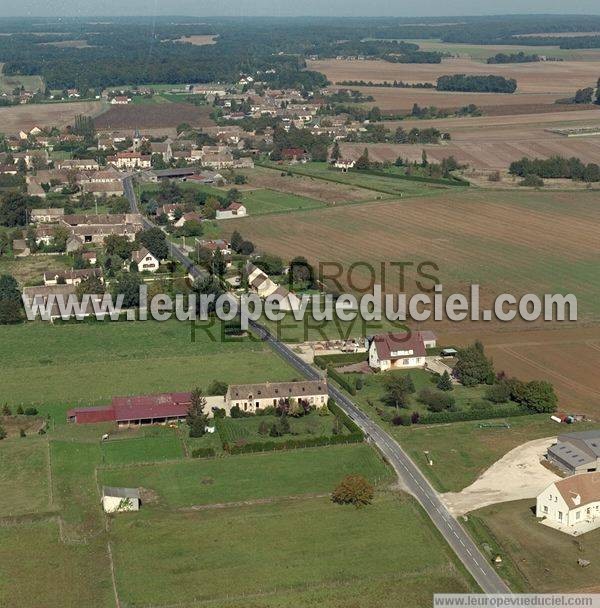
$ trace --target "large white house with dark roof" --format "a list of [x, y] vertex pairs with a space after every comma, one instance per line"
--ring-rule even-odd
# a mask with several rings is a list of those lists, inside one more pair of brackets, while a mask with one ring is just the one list
[[371, 368], [383, 371], [395, 369], [402, 369], [424, 367], [426, 362], [427, 348], [436, 347], [437, 339], [434, 333], [430, 331], [416, 331], [412, 332], [393, 333], [377, 335], [372, 338], [369, 348], [369, 364]]

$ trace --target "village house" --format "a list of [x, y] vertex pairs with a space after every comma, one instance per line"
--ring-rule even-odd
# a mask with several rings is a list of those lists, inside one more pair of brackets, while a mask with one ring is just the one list
[[253, 264], [249, 262], [246, 266], [246, 271], [248, 279], [248, 285], [250, 289], [263, 299], [272, 296], [277, 299], [281, 310], [288, 311], [299, 310], [301, 305], [300, 299], [293, 293], [288, 290], [284, 287], [277, 284], [265, 273]]
[[254, 384], [232, 385], [228, 388], [225, 398], [230, 408], [236, 406], [244, 412], [252, 412], [269, 407], [277, 407], [280, 403], [301, 402], [316, 408], [326, 407], [328, 403], [328, 387], [326, 379], [315, 381], [285, 382]]
[[30, 215], [30, 219], [32, 223], [53, 223], [59, 221], [65, 214], [64, 208], [40, 208], [38, 209], [32, 209]]
[[173, 153], [170, 141], [163, 142], [150, 142], [151, 151], [152, 155], [156, 154], [160, 155], [165, 163], [169, 163], [173, 157]]
[[130, 512], [139, 510], [141, 502], [139, 489], [130, 488], [120, 488], [104, 486], [102, 492], [102, 506], [105, 513]]
[[305, 163], [309, 160], [309, 156], [305, 149], [299, 148], [286, 148], [281, 151], [282, 160], [298, 163], [299, 162]]
[[191, 221], [196, 222], [202, 222], [202, 216], [198, 213], [193, 211], [185, 213], [178, 219], [173, 223], [176, 228], [182, 228], [186, 223]]
[[156, 213], [157, 216], [162, 216], [160, 215], [166, 214], [169, 221], [174, 221], [176, 212], [177, 210], [181, 210], [183, 212], [184, 207], [184, 203], [172, 203], [170, 204], [166, 204], [161, 206], [157, 208]]
[[97, 261], [97, 252], [93, 251], [85, 251], [81, 253], [81, 255], [82, 259], [91, 265], [95, 265]]
[[374, 336], [369, 347], [369, 364], [371, 368], [383, 371], [394, 369], [402, 369], [424, 367], [426, 360], [426, 349], [436, 347], [437, 339], [434, 333], [430, 331], [416, 331], [414, 332], [407, 332], [384, 334]]
[[81, 184], [81, 189], [83, 193], [91, 194], [95, 197], [105, 197], [124, 196], [124, 187], [122, 181], [115, 181], [113, 182], [87, 182]]
[[536, 517], [542, 518], [541, 523], [558, 530], [576, 536], [600, 527], [600, 471], [575, 475], [554, 482], [539, 494], [536, 501]]
[[98, 268], [88, 268], [86, 269], [74, 269], [62, 271], [52, 271], [54, 270], [45, 271], [43, 275], [44, 285], [46, 286], [61, 285], [72, 285], [77, 286], [84, 280], [94, 277], [100, 280], [100, 282], [104, 283], [102, 269]]
[[131, 259], [132, 263], [136, 264], [137, 268], [139, 272], [155, 272], [159, 270], [160, 266], [160, 261], [151, 253], [145, 248], [140, 249], [132, 252]]
[[238, 202], [231, 202], [225, 209], [221, 209], [216, 211], [216, 219], [231, 219], [236, 218], [243, 217], [247, 215], [247, 209], [242, 203]]
[[72, 170], [74, 169], [84, 171], [99, 171], [99, 164], [96, 160], [92, 159], [69, 159], [60, 161], [55, 165], [59, 169], [63, 169]]
[[600, 430], [591, 430], [582, 432], [565, 434], [559, 435], [556, 443], [549, 448], [546, 456], [549, 462], [564, 472], [570, 475], [586, 472], [595, 472], [600, 470]]
[[339, 169], [344, 173], [346, 173], [355, 166], [355, 160], [351, 160], [339, 159], [333, 163], [333, 166], [338, 169]]
[[129, 104], [132, 100], [132, 99], [126, 96], [120, 95], [122, 96], [116, 96], [111, 99], [110, 102], [113, 105], [125, 105]]
[[120, 169], [147, 169], [151, 168], [151, 155], [144, 155], [139, 152], [132, 152], [126, 151], [124, 152], [119, 152], [114, 156], [108, 157], [107, 161]]

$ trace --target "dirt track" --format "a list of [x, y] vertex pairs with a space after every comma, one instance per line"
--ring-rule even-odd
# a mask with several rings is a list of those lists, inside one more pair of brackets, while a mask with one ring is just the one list
[[472, 484], [460, 492], [442, 494], [441, 498], [451, 512], [456, 516], [462, 515], [469, 512], [492, 504], [536, 497], [544, 488], [560, 478], [542, 465], [540, 461], [549, 446], [556, 441], [556, 437], [548, 437], [526, 443], [512, 450], [488, 469]]

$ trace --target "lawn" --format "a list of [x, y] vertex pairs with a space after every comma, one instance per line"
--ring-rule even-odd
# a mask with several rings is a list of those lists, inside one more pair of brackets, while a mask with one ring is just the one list
[[[301, 165], [286, 166], [285, 170], [293, 173], [358, 187], [386, 195], [390, 195], [398, 198], [403, 197], [431, 196], [446, 191], [444, 187], [433, 187], [424, 183], [398, 179], [393, 177], [387, 177], [352, 171], [344, 173], [332, 169], [328, 163], [318, 162], [312, 162]], [[280, 168], [273, 165], [267, 165], [273, 168]]]
[[[526, 442], [536, 439], [555, 436], [565, 430], [550, 420], [548, 414], [542, 414], [495, 420], [483, 421], [487, 424], [509, 423], [511, 428], [480, 428], [480, 423], [476, 421], [426, 426], [394, 427], [387, 428], [429, 479], [437, 490], [442, 492], [459, 491], [474, 482], [481, 473], [512, 449]], [[582, 431], [599, 426], [592, 423], [579, 423], [572, 431]], [[425, 454], [426, 449], [434, 463], [429, 467]]]
[[268, 189], [259, 189], [245, 192], [241, 198], [250, 215], [256, 215], [274, 213], [282, 213], [326, 207], [323, 202], [305, 197], [276, 191]]
[[51, 520], [0, 527], [0, 562], [2, 566], [0, 573], [0, 605], [16, 608], [74, 608], [78, 607], [93, 608], [114, 608], [114, 600], [105, 541], [96, 538], [85, 544], [66, 544], [60, 541], [58, 522]]
[[[235, 419], [227, 418], [220, 420], [218, 424], [219, 433], [224, 442], [235, 444], [236, 441], [243, 440], [250, 443], [268, 441], [285, 441], [291, 439], [298, 439], [323, 436], [331, 436], [335, 419], [333, 415], [324, 416], [316, 412], [312, 412], [300, 418], [287, 417], [290, 424], [291, 434], [280, 437], [271, 437], [268, 432], [261, 435], [258, 428], [264, 424], [269, 429], [280, 420], [277, 416], [255, 416]], [[348, 434], [347, 429], [342, 426], [342, 434]]]
[[[101, 444], [101, 462], [105, 465], [139, 463], [180, 459], [184, 457], [184, 449], [180, 436], [176, 430], [162, 427], [148, 427], [153, 433], [146, 433], [142, 436], [131, 438], [119, 438], [106, 441]], [[186, 426], [183, 432], [188, 431]]]
[[21, 439], [17, 438], [0, 441], [0, 516], [11, 516], [48, 511], [50, 507], [49, 482], [48, 442], [42, 439], [34, 438]]
[[156, 504], [146, 505], [150, 508], [171, 509], [216, 503], [224, 503], [312, 493], [329, 493], [344, 475], [354, 473], [362, 474], [374, 482], [382, 483], [391, 481], [393, 476], [374, 451], [365, 444], [350, 445], [253, 455], [232, 456], [213, 460], [190, 460], [173, 463], [157, 464], [151, 467], [134, 465], [116, 469], [104, 469], [99, 472], [99, 479], [103, 485], [130, 487], [142, 487], [156, 494]]
[[190, 390], [196, 385], [205, 388], [215, 379], [230, 383], [292, 380], [297, 374], [261, 343], [248, 339], [229, 339], [221, 335], [221, 326], [202, 324], [193, 333], [190, 324], [173, 320], [168, 322], [75, 323], [54, 325], [38, 322], [3, 328], [0, 355], [0, 383], [3, 399], [11, 406], [33, 403], [40, 405], [42, 414], [50, 411], [63, 420], [66, 409], [79, 404], [105, 404], [114, 396]]
[[188, 605], [226, 608], [281, 608], [289, 606], [363, 608], [406, 606], [430, 606], [433, 588], [455, 593], [473, 590], [471, 581], [454, 562], [445, 546], [412, 499], [381, 494], [372, 505], [364, 509], [334, 505], [326, 497], [264, 505], [167, 514], [148, 511], [114, 519], [111, 525], [119, 596], [124, 606]]
[[[597, 591], [600, 574], [600, 562], [597, 549], [600, 538], [600, 529], [577, 538], [546, 527], [538, 522], [532, 510], [536, 500], [522, 500], [490, 506], [469, 514], [465, 525], [484, 552], [486, 544], [502, 556], [504, 562], [500, 570], [509, 581], [514, 591], [550, 593], [583, 593]], [[583, 569], [577, 564], [577, 559], [587, 559], [592, 563]]]
[[70, 269], [72, 266], [72, 260], [70, 256], [58, 254], [57, 255], [19, 258], [0, 257], [0, 274], [12, 274], [17, 280], [21, 286], [38, 285], [42, 283], [43, 273], [49, 269], [62, 270]]

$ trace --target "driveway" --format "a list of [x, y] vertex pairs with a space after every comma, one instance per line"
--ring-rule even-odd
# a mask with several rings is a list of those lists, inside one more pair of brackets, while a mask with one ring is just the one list
[[556, 442], [556, 437], [547, 437], [526, 443], [513, 449], [489, 468], [472, 484], [460, 492], [441, 494], [441, 499], [453, 515], [459, 516], [482, 507], [497, 503], [536, 497], [544, 488], [561, 478], [543, 466], [540, 462], [549, 447]]

